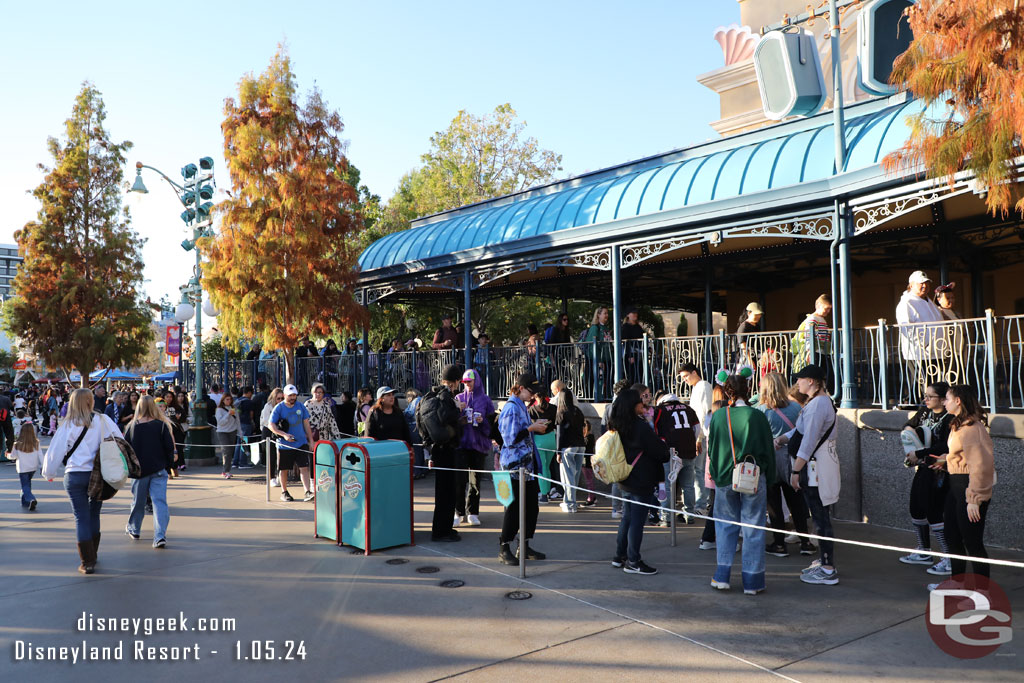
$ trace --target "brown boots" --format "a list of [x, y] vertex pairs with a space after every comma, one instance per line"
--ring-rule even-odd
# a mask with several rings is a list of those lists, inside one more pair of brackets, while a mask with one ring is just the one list
[[95, 570], [96, 558], [96, 545], [98, 539], [78, 543], [78, 550], [81, 560], [81, 564], [78, 568], [79, 572], [85, 574], [93, 574]]

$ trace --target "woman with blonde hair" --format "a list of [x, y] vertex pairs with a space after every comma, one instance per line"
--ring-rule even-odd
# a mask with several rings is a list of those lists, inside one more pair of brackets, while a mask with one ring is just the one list
[[81, 561], [78, 571], [85, 574], [94, 574], [100, 540], [100, 515], [102, 499], [90, 495], [89, 486], [94, 468], [99, 466], [97, 458], [101, 443], [106, 435], [118, 435], [119, 431], [116, 424], [108, 417], [94, 412], [94, 398], [91, 390], [80, 388], [74, 391], [69, 399], [67, 415], [58, 428], [50, 443], [43, 461], [43, 476], [50, 481], [63, 476], [64, 487], [69, 496], [75, 520], [78, 550]]
[[132, 483], [132, 503], [125, 533], [134, 540], [139, 539], [147, 498], [152, 500], [154, 523], [154, 548], [164, 548], [166, 544], [166, 532], [169, 520], [169, 512], [166, 495], [167, 491], [168, 471], [174, 465], [175, 453], [172, 423], [151, 395], [142, 395], [139, 401], [133, 418], [126, 428], [125, 438], [133, 447], [141, 465], [141, 476]]
[[[592, 323], [583, 337], [584, 346], [583, 351], [585, 359], [587, 381], [595, 381], [595, 398], [600, 401], [607, 398], [608, 379], [612, 370], [611, 334], [608, 329], [609, 309], [602, 306], [596, 309], [593, 316]], [[597, 375], [595, 376], [593, 364], [597, 362]]]

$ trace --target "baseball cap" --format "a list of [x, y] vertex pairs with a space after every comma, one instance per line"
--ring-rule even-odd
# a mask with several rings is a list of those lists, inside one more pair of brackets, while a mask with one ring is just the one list
[[763, 310], [759, 304], [755, 302], [752, 302], [747, 305], [745, 310], [752, 313], [757, 314], [763, 314]]
[[472, 381], [475, 382], [479, 380], [479, 377], [477, 373], [474, 369], [468, 369], [463, 373], [461, 380], [463, 383]]
[[680, 400], [676, 394], [672, 393], [668, 393], [660, 397], [657, 404], [660, 405], [671, 402], [680, 402]]
[[950, 282], [950, 283], [938, 286], [935, 289], [936, 294], [940, 294], [950, 292], [955, 290], [956, 282]]
[[395, 393], [395, 390], [388, 386], [382, 386], [377, 390], [376, 395], [377, 400], [380, 400], [384, 395], [391, 394]]
[[819, 365], [809, 364], [795, 374], [795, 378], [798, 379], [805, 378], [825, 382], [825, 375], [824, 371]]
[[908, 280], [908, 284], [918, 284], [930, 282], [931, 280], [924, 271], [919, 270], [913, 272], [910, 276]]
[[519, 376], [517, 382], [518, 385], [530, 391], [531, 393], [536, 394], [540, 393], [541, 388], [535, 377], [529, 373], [524, 373]]
[[289, 384], [284, 387], [283, 392], [285, 396], [292, 395], [298, 395], [298, 391], [295, 385]]

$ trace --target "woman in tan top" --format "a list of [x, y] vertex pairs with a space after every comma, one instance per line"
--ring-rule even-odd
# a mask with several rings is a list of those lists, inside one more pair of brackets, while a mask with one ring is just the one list
[[[945, 402], [946, 410], [953, 416], [948, 441], [949, 453], [943, 458], [938, 458], [933, 468], [938, 469], [944, 467], [949, 471], [950, 490], [946, 500], [944, 515], [945, 530], [950, 552], [984, 559], [988, 557], [983, 542], [985, 518], [990, 502], [994, 480], [993, 443], [987, 429], [987, 419], [971, 387], [963, 385], [949, 387]], [[951, 568], [953, 577], [966, 573], [966, 560], [951, 559]], [[989, 563], [971, 561], [974, 574], [989, 577]]]

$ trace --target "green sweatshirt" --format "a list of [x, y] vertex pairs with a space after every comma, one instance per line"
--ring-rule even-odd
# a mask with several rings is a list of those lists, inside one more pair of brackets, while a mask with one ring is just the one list
[[775, 461], [772, 431], [769, 422], [762, 412], [748, 406], [735, 406], [717, 410], [712, 417], [709, 430], [708, 463], [711, 478], [719, 488], [731, 488], [734, 465], [729, 429], [729, 418], [731, 417], [736, 462], [740, 462], [747, 455], [752, 455], [769, 483], [775, 480]]

